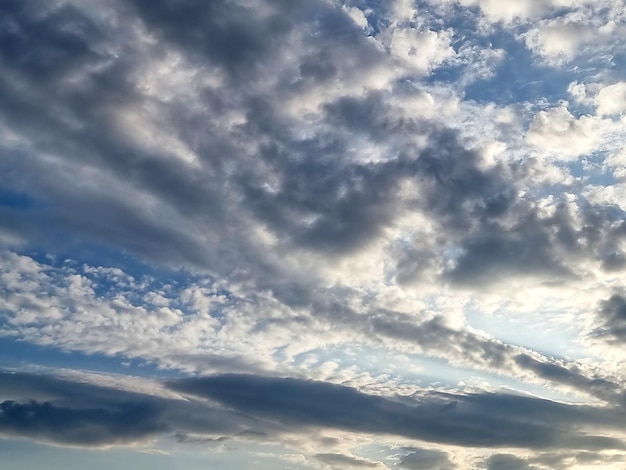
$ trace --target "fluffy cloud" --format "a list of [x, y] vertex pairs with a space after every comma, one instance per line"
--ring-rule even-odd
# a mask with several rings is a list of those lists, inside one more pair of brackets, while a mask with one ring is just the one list
[[[4, 264], [11, 267], [1, 273], [6, 298], [2, 301], [6, 323], [0, 332], [4, 337], [25, 339], [39, 345], [54, 345], [68, 351], [117, 355], [136, 360], [154, 362], [163, 367], [206, 373], [227, 371], [254, 372], [277, 370], [302, 376], [311, 374], [308, 363], [295, 360], [297, 356], [325, 348], [375, 341], [389, 351], [417, 354], [424, 353], [443, 358], [451, 363], [512, 376], [523, 375], [529, 380], [571, 390], [610, 402], [619, 401], [620, 386], [610, 374], [577, 364], [554, 360], [526, 349], [504, 343], [479, 332], [468, 331], [441, 315], [422, 310], [405, 312], [389, 309], [386, 302], [379, 306], [365, 306], [347, 290], [336, 292], [331, 289], [299, 293], [278, 291], [274, 294], [293, 304], [290, 308], [269, 297], [241, 297], [207, 280], [199, 280], [181, 290], [174, 285], [158, 283], [148, 278], [136, 279], [120, 270], [88, 267], [76, 268], [66, 264], [63, 270], [36, 263], [31, 258], [5, 255]], [[321, 373], [320, 379], [358, 381], [358, 372], [348, 370], [338, 374]]]
[[500, 21], [508, 23], [516, 19], [525, 19], [531, 16], [545, 11], [550, 7], [552, 2], [548, 0], [535, 1], [529, 0], [514, 0], [507, 2], [500, 2], [492, 0], [460, 0], [461, 5], [478, 5], [487, 17], [494, 21]]
[[538, 147], [551, 154], [567, 159], [572, 159], [592, 152], [597, 144], [596, 122], [591, 116], [582, 116], [578, 118], [571, 114], [565, 105], [536, 113], [531, 123], [527, 135], [527, 139], [529, 143]]
[[580, 2], [579, 5], [564, 4], [560, 6], [571, 7], [562, 11], [563, 13], [542, 20], [534, 24], [523, 36], [527, 47], [544, 60], [549, 65], [556, 66], [571, 62], [579, 56], [593, 60], [611, 60], [619, 50], [619, 46], [626, 38], [621, 19], [623, 14], [609, 2]]
[[597, 112], [602, 115], [621, 114], [626, 111], [626, 82], [619, 82], [603, 87], [598, 93], [595, 99], [597, 107]]

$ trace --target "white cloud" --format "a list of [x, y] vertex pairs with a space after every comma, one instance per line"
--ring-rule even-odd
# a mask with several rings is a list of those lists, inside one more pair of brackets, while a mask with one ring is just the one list
[[509, 0], [505, 1], [493, 0], [459, 0], [459, 3], [464, 6], [479, 5], [484, 14], [493, 21], [500, 21], [505, 23], [509, 23], [518, 18], [525, 19], [529, 17], [545, 11], [549, 6], [551, 2], [548, 0]]
[[568, 93], [573, 97], [575, 101], [580, 102], [585, 102], [587, 99], [587, 92], [586, 87], [584, 83], [573, 82], [568, 85]]
[[620, 151], [612, 153], [605, 159], [604, 163], [608, 169], [612, 172], [614, 176], [622, 181], [626, 178], [626, 149]]
[[358, 26], [365, 30], [369, 29], [369, 24], [367, 18], [362, 10], [356, 7], [343, 5], [342, 8]]
[[619, 207], [623, 210], [626, 210], [626, 185], [622, 183], [617, 184], [613, 184], [609, 186], [589, 186], [585, 188], [584, 194], [587, 199], [595, 204], [606, 206], [615, 206]]
[[526, 46], [531, 50], [545, 59], [549, 64], [556, 65], [562, 64], [571, 61], [580, 51], [582, 45], [594, 38], [595, 32], [590, 25], [560, 22], [553, 21], [544, 27], [531, 30], [525, 36]]
[[415, 0], [391, 0], [391, 18], [394, 23], [400, 23], [409, 22], [416, 19], [417, 13], [417, 9]]
[[455, 53], [451, 46], [451, 33], [448, 31], [437, 32], [433, 31], [423, 31], [413, 28], [396, 28], [391, 31], [390, 43], [389, 46], [392, 56], [403, 61], [409, 70], [414, 70], [417, 74], [422, 75], [428, 74], [431, 70], [442, 64], [447, 60], [454, 57]]
[[541, 150], [544, 154], [551, 155], [568, 160], [593, 152], [598, 143], [597, 121], [592, 116], [582, 116], [577, 118], [569, 112], [566, 106], [561, 106], [537, 113], [530, 124], [526, 137], [528, 142]]
[[589, 61], [596, 61], [610, 64], [626, 38], [626, 30], [622, 24], [623, 11], [615, 7], [614, 3], [605, 1], [593, 2], [582, 1], [575, 5], [568, 2], [554, 2], [554, 7], [565, 7], [565, 13], [558, 14], [553, 16], [547, 15], [539, 21], [530, 24], [530, 29], [521, 35], [529, 49], [534, 53], [541, 57], [544, 62], [553, 66], [558, 66], [574, 62], [579, 56]]
[[619, 82], [602, 87], [597, 94], [595, 98], [595, 102], [597, 106], [597, 113], [601, 115], [611, 115], [622, 114], [626, 112], [626, 82]]

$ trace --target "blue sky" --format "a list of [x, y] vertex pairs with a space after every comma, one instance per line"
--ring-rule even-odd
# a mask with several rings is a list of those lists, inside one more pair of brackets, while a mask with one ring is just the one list
[[623, 468], [626, 464], [626, 290], [622, 280], [626, 264], [626, 66], [626, 9], [617, 0], [344, 0], [130, 0], [4, 0], [0, 8], [0, 458], [6, 468], [214, 468], [516, 470]]

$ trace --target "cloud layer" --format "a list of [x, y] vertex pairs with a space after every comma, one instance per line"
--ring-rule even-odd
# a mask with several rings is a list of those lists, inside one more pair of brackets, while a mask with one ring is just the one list
[[[180, 445], [222, 446], [226, 442], [279, 446], [272, 456], [301, 468], [558, 468], [617, 465], [623, 461], [624, 352], [626, 299], [620, 277], [626, 265], [624, 117], [626, 110], [624, 9], [612, 1], [449, 0], [443, 1], [236, 0], [4, 1], [0, 9], [0, 172], [0, 339], [10, 352], [0, 366], [8, 370], [36, 366], [38, 350], [52, 362], [53, 375], [4, 373], [0, 391], [0, 433], [75, 447], [148, 446], [169, 435]], [[115, 370], [108, 385], [67, 379], [68, 369], [100, 369], [100, 360]], [[305, 439], [311, 428], [321, 437]], [[353, 434], [369, 443], [359, 447]]]
[[[0, 408], [0, 432], [6, 437], [26, 437], [51, 443], [75, 446], [105, 446], [146, 442], [166, 433], [182, 442], [217, 443], [232, 439], [267, 440], [289, 435], [302, 437], [316, 430], [331, 429], [363, 435], [395, 436], [406, 439], [482, 448], [518, 448], [545, 451], [584, 448], [589, 450], [624, 449], [622, 440], [606, 436], [607, 432], [623, 431], [623, 409], [563, 404], [527, 396], [488, 393], [454, 394], [425, 391], [411, 396], [388, 396], [367, 394], [345, 386], [288, 378], [234, 374], [170, 380], [161, 385], [151, 383], [152, 392], [138, 379], [116, 379], [118, 383], [102, 383], [102, 378], [94, 375], [77, 378], [3, 372], [0, 394], [3, 398]], [[401, 463], [406, 468], [421, 468], [425, 465], [446, 465], [455, 468], [442, 453], [408, 449]], [[341, 454], [325, 453], [311, 456], [321, 461], [376, 467], [376, 462], [349, 458]], [[507, 459], [494, 455], [489, 466]], [[167, 394], [168, 388], [182, 395]]]

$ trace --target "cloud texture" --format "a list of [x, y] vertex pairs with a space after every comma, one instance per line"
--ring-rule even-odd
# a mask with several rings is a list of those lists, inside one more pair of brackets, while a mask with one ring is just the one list
[[[129, 1], [5, 0], [0, 7], [0, 323], [0, 340], [8, 352], [0, 385], [0, 434], [60, 445], [80, 447], [149, 446], [169, 435], [171, 445], [227, 448], [232, 440], [254, 454], [256, 446], [277, 446], [265, 454], [295, 468], [559, 468], [620, 465], [624, 457], [623, 407], [626, 403], [623, 342], [626, 337], [626, 299], [620, 277], [626, 265], [625, 108], [624, 8], [614, 1], [442, 0], [376, 2], [367, 0], [135, 0]], [[99, 371], [98, 381], [75, 379], [84, 370]]]

